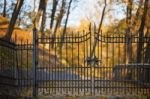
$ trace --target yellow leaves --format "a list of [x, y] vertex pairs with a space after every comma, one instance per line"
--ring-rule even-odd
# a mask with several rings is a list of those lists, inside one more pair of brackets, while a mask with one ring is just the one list
[[80, 22], [80, 24], [78, 28], [79, 32], [80, 32], [84, 31], [82, 30], [89, 31], [90, 20], [89, 22], [89, 20], [81, 19]]
[[[24, 31], [26, 30], [21, 29], [16, 25], [14, 28], [13, 34], [12, 35], [12, 39], [16, 39], [18, 41], [15, 43], [21, 43], [21, 41], [24, 42], [26, 42], [28, 38], [29, 42], [32, 42], [32, 32]], [[5, 35], [6, 33], [8, 28], [9, 22], [9, 20], [8, 19], [1, 16], [0, 17], [0, 37], [6, 36]]]
[[64, 59], [62, 59], [61, 62], [63, 65], [68, 66], [69, 66], [66, 60]]
[[3, 22], [8, 23], [9, 23], [8, 19], [1, 16], [0, 17], [0, 23], [5, 23]]

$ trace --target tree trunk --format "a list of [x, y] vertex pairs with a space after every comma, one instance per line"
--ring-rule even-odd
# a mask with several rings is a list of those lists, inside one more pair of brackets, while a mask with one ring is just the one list
[[47, 0], [43, 0], [43, 4], [42, 11], [43, 11], [42, 18], [41, 26], [40, 30], [41, 34], [41, 38], [44, 38], [45, 37], [44, 28], [45, 30], [46, 17], [46, 10], [47, 4]]
[[53, 5], [51, 17], [50, 28], [50, 30], [52, 30], [54, 21], [56, 11], [58, 3], [58, 1], [57, 0], [53, 0]]
[[63, 0], [62, 3], [60, 11], [58, 16], [56, 20], [56, 24], [54, 30], [54, 32], [52, 36], [53, 37], [52, 42], [52, 48], [53, 48], [56, 36], [57, 30], [60, 25], [65, 12], [66, 0]]
[[[105, 5], [103, 9], [101, 19], [99, 24], [98, 33], [100, 33], [103, 22], [105, 14], [105, 12], [107, 5], [107, 0], [105, 0]], [[97, 40], [95, 39], [93, 47], [91, 54], [91, 57], [93, 57], [97, 43]]]
[[33, 11], [31, 11], [35, 14], [34, 15], [32, 19], [32, 29], [36, 28], [36, 10], [35, 12], [36, 6], [36, 0], [34, 0], [33, 3]]
[[4, 6], [3, 13], [3, 17], [6, 17], [6, 4], [7, 4], [6, 0], [4, 0]]
[[42, 14], [43, 1], [44, 0], [40, 0], [39, 6], [37, 14], [35, 18], [35, 26], [39, 31], [39, 21]]
[[128, 38], [127, 45], [127, 63], [131, 63], [133, 61], [132, 56], [132, 47], [131, 34], [132, 36], [131, 29], [131, 25], [132, 15], [132, 11], [133, 7], [132, 9], [133, 4], [133, 0], [128, 0], [127, 11], [127, 18], [126, 22], [127, 24], [127, 30], [126, 37]]
[[18, 0], [12, 15], [8, 28], [7, 33], [4, 38], [4, 39], [9, 40], [10, 40], [13, 32], [16, 21], [18, 17], [18, 15], [23, 4], [24, 0]]
[[[144, 58], [144, 63], [149, 63], [150, 61], [150, 38], [148, 38], [148, 42], [146, 46], [146, 49], [144, 55], [145, 55]], [[150, 30], [150, 28], [148, 26], [147, 29], [146, 37], [149, 37], [150, 35], [149, 36]]]
[[[143, 42], [144, 32], [144, 28], [147, 14], [148, 6], [148, 4], [149, 0], [145, 0], [144, 6], [144, 10], [143, 15], [141, 20], [141, 24], [139, 30], [139, 41], [142, 42]], [[137, 48], [137, 62], [140, 63], [142, 62], [142, 55], [143, 43], [138, 43]]]
[[68, 21], [69, 18], [71, 5], [73, 0], [70, 0], [68, 9], [67, 13], [67, 17], [66, 18], [64, 27], [62, 37], [61, 37], [60, 50], [62, 48], [65, 34], [66, 34], [66, 30]]
[[[34, 27], [35, 27], [41, 32], [40, 36], [43, 37], [44, 37], [45, 34], [44, 33], [45, 26], [46, 18], [46, 12], [47, 0], [40, 0], [38, 11], [34, 20]], [[40, 24], [41, 24], [41, 27], [39, 26], [40, 18], [42, 15], [42, 20]], [[35, 1], [34, 0], [34, 2], [35, 2]], [[35, 9], [34, 8], [34, 10], [35, 10]]]
[[139, 2], [138, 9], [137, 9], [135, 17], [132, 24], [132, 29], [134, 33], [133, 35], [138, 35], [136, 34], [137, 32], [137, 27], [138, 21], [137, 20], [139, 19], [140, 15], [141, 12], [140, 12], [142, 8], [143, 0], [140, 0]]
[[144, 63], [150, 63], [150, 40], [149, 38], [148, 43], [146, 49], [144, 61]]

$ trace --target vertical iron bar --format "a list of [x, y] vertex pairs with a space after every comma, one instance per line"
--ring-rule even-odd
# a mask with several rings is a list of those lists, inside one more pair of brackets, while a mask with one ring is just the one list
[[[102, 61], [100, 57], [100, 40], [101, 42], [100, 38], [101, 39], [99, 34], [98, 32], [95, 38], [98, 42], [98, 46], [97, 50], [98, 58], [99, 60], [97, 66], [98, 64], [97, 68], [97, 72], [100, 73], [100, 69], [101, 61]], [[99, 86], [100, 88], [99, 84], [100, 86], [99, 82], [100, 78], [98, 74], [98, 78], [96, 78], [96, 83], [95, 87], [98, 86], [97, 91], [98, 94], [100, 90], [98, 89], [100, 89]]]
[[[94, 59], [94, 65], [93, 65], [93, 68], [94, 70], [91, 71], [94, 72], [94, 74], [93, 74], [93, 95], [95, 95], [95, 67], [96, 67], [96, 60]], [[94, 50], [94, 58], [97, 58], [95, 54], [96, 54], [96, 48], [97, 48], [97, 46], [95, 46], [95, 50]], [[95, 38], [95, 30], [94, 30], [94, 41], [96, 41], [97, 42]], [[95, 43], [95, 42], [94, 42]]]
[[[101, 43], [100, 48], [101, 46], [100, 51], [101, 51], [100, 54], [100, 58], [102, 62], [101, 61], [101, 65], [103, 65], [103, 59], [102, 55], [103, 51], [103, 39], [102, 32], [100, 32], [100, 41], [101, 39], [100, 45]], [[100, 80], [103, 80], [103, 76], [102, 79], [99, 79], [99, 85], [101, 86], [103, 82]], [[100, 92], [101, 90], [100, 94], [101, 93], [103, 88], [100, 87]], [[103, 68], [104, 67], [100, 68], [100, 71], [102, 72]], [[104, 39], [105, 39], [105, 38], [104, 37]], [[101, 73], [101, 74], [102, 74], [102, 73]]]
[[[141, 82], [142, 86], [144, 86], [145, 74], [146, 73], [145, 68], [146, 65], [144, 65], [144, 48], [142, 49], [142, 53], [143, 53], [141, 57], [142, 57], [141, 63], [142, 61], [141, 65], [143, 65], [139, 67], [141, 67], [141, 72], [142, 72], [140, 76], [141, 76], [142, 80]], [[144, 96], [144, 89], [146, 89], [140, 86], [141, 91]], [[144, 46], [144, 38], [143, 36], [143, 41], [140, 43], [143, 43]], [[143, 90], [142, 91], [142, 89], [143, 89]]]
[[[115, 62], [114, 57], [115, 57], [114, 50], [114, 34], [113, 32], [112, 43], [113, 43], [112, 46], [112, 68], [111, 66], [112, 70], [114, 67], [114, 60]], [[114, 89], [115, 89], [114, 91], [113, 88], [111, 90], [113, 91], [110, 93], [114, 94], [112, 93], [117, 89], [115, 88]], [[111, 86], [112, 88], [113, 86], [113, 81], [111, 81], [111, 82]], [[115, 87], [116, 87], [118, 87], [116, 85], [115, 83]], [[113, 74], [113, 70], [112, 71], [112, 76]], [[116, 72], [115, 70], [114, 74]], [[118, 57], [119, 59], [119, 56]]]
[[[64, 52], [63, 52], [63, 46], [62, 46], [62, 48], [61, 48], [61, 56], [60, 56], [61, 63], [60, 63], [61, 65], [59, 66], [60, 67], [58, 71], [61, 70], [62, 73], [64, 70], [65, 67], [64, 68], [61, 68], [63, 66], [62, 59], [63, 59], [63, 54]], [[65, 44], [66, 36], [67, 33], [65, 34], [64, 39], [62, 43], [63, 43], [63, 45]], [[59, 87], [61, 87], [62, 86], [62, 83], [61, 80], [59, 80], [59, 84], [60, 86]], [[61, 93], [63, 92], [63, 90], [60, 90]], [[58, 75], [61, 76], [61, 73]], [[67, 72], [65, 71], [65, 75]], [[61, 42], [61, 40], [59, 40]], [[66, 48], [64, 47], [64, 48]], [[59, 77], [61, 79], [61, 78]], [[69, 93], [67, 92], [67, 93]], [[64, 87], [65, 87], [65, 86]], [[65, 89], [65, 88], [64, 88]]]
[[[57, 40], [57, 38], [54, 43], [55, 51], [55, 61], [54, 74], [54, 86], [53, 87], [55, 92], [54, 92], [56, 95], [57, 87], [57, 80], [56, 77], [57, 79], [57, 74], [56, 69], [58, 65], [57, 64], [57, 44], [59, 44], [59, 42]], [[59, 37], [58, 39], [59, 41]], [[60, 54], [60, 53], [59, 52], [59, 54]]]
[[[79, 59], [80, 61], [80, 55], [79, 51], [80, 53], [79, 46], [80, 48], [79, 44], [80, 42], [79, 31], [78, 34], [78, 38], [77, 36], [78, 40], [77, 39], [78, 43], [78, 68], [77, 73], [79, 76], [79, 66], [80, 68], [79, 64], [80, 65]], [[80, 89], [79, 84], [79, 78], [77, 79], [78, 81], [78, 95], [79, 93], [79, 87]]]
[[[127, 47], [126, 43], [127, 45], [127, 36], [125, 34], [124, 39], [125, 39], [124, 44], [124, 48], [125, 46], [124, 51], [124, 63], [125, 65], [123, 71], [124, 76], [126, 71], [124, 70], [127, 68], [126, 63], [126, 59], [127, 51], [126, 53], [127, 50], [126, 45]], [[125, 90], [124, 88], [125, 94], [126, 94], [127, 83], [126, 85], [127, 81], [126, 80], [124, 81], [125, 85], [124, 83]]]
[[[65, 40], [66, 46], [66, 61], [65, 72], [68, 72], [69, 72], [69, 75], [70, 73], [70, 68], [69, 71], [67, 69], [68, 65], [66, 64], [69, 62], [68, 59], [68, 44], [67, 44], [69, 37], [68, 39], [68, 34], [66, 32], [66, 42]], [[65, 80], [64, 83], [65, 87], [69, 87], [68, 86], [68, 84], [67, 75], [65, 75], [66, 82]], [[67, 93], [69, 91], [68, 88], [66, 88]], [[63, 86], [63, 85], [62, 84], [62, 86]]]
[[104, 72], [105, 78], [105, 85], [106, 95], [108, 93], [108, 89], [107, 91], [108, 86], [107, 81], [108, 83], [107, 78], [107, 73], [108, 61], [108, 47], [109, 49], [108, 45], [109, 47], [108, 42], [109, 42], [108, 39], [109, 41], [108, 36], [108, 31], [106, 34], [106, 66], [104, 71], [105, 73]]
[[17, 79], [17, 85], [19, 85], [19, 76], [18, 78], [19, 74], [18, 76], [19, 69], [18, 64], [18, 51], [17, 46], [16, 44], [15, 50], [15, 54], [16, 58], [15, 56], [16, 64], [16, 71], [15, 75]]
[[29, 54], [28, 52], [29, 48], [29, 44], [27, 39], [27, 42], [26, 49], [27, 47], [26, 51], [27, 57], [26, 55], [27, 68], [27, 87], [30, 87], [28, 86], [29, 84], [29, 79], [30, 81], [29, 76], [29, 69], [28, 71], [29, 67], [29, 61], [28, 63], [29, 59], [28, 53]]
[[[52, 68], [52, 85], [51, 85], [51, 89], [52, 89], [52, 95], [54, 93], [54, 82], [56, 82], [54, 81], [54, 74], [55, 72], [54, 72], [54, 65], [53, 64], [55, 64], [55, 62], [52, 61], [52, 65], [51, 68]], [[51, 42], [53, 48], [52, 48], [52, 51], [54, 51], [54, 53], [55, 53], [55, 42], [56, 42], [56, 40], [54, 40], [54, 42]], [[54, 54], [54, 57], [55, 57], [55, 54]], [[53, 38], [51, 40], [53, 40]], [[55, 59], [53, 59], [54, 61]], [[56, 39], [56, 38], [55, 38]], [[53, 46], [54, 46], [54, 47]]]
[[[73, 73], [74, 69], [74, 57], [73, 59], [74, 52], [74, 48], [73, 50], [74, 45], [73, 38], [75, 41], [75, 36], [73, 36], [73, 31], [71, 35], [70, 34], [70, 39], [72, 46], [72, 52], [71, 50], [72, 54], [72, 62], [71, 66], [72, 64], [71, 69], [71, 73]], [[75, 88], [75, 84], [73, 80], [73, 74], [72, 77], [70, 78], [72, 78], [70, 82], [69, 81], [69, 86], [73, 87], [72, 88], [72, 95], [74, 92]], [[72, 86], [71, 84], [72, 82]]]
[[33, 98], [36, 99], [37, 97], [36, 83], [36, 69], [37, 61], [36, 57], [37, 43], [37, 30], [34, 26], [33, 33], [33, 64], [32, 69], [33, 75], [32, 79], [33, 77]]
[[[46, 78], [44, 76], [48, 77], [47, 76], [47, 73], [46, 75], [44, 74], [45, 70], [44, 71], [45, 67], [45, 61], [44, 58], [45, 54], [44, 50], [45, 52], [44, 47], [44, 40], [42, 40], [43, 44], [42, 45], [42, 66], [40, 66], [42, 69], [42, 78]], [[45, 84], [45, 80], [47, 79], [44, 79], [40, 80], [44, 83], [40, 84], [42, 85], [41, 89], [42, 88], [43, 95], [45, 91], [45, 86], [44, 88]], [[42, 37], [41, 39], [43, 39]]]
[[22, 81], [23, 83], [23, 72], [22, 68], [23, 70], [22, 65], [23, 65], [22, 60], [22, 55], [23, 57], [22, 50], [23, 52], [22, 48], [23, 49], [22, 39], [21, 42], [21, 47], [20, 56], [21, 54], [20, 58], [21, 56], [20, 63], [20, 75], [21, 79], [20, 77], [21, 81], [20, 79], [21, 83], [21, 90], [23, 90], [22, 86], [23, 87]]
[[[92, 75], [93, 77], [92, 72], [92, 65], [90, 61], [90, 75], [91, 81], [91, 85], [90, 92], [91, 90], [91, 95], [93, 95], [93, 79]], [[92, 36], [91, 32], [92, 34], [91, 27], [91, 23], [89, 28], [90, 34], [90, 43], [89, 47], [90, 45], [90, 50], [89, 55], [90, 53], [90, 59], [92, 59], [91, 51], [93, 50], [91, 49], [92, 43]]]
[[86, 87], [85, 78], [85, 74], [86, 76], [85, 71], [86, 73], [85, 69], [86, 71], [85, 67], [86, 69], [85, 62], [85, 50], [86, 52], [85, 47], [86, 49], [85, 44], [86, 40], [85, 35], [85, 31], [83, 29], [84, 41], [84, 48], [83, 46], [84, 50], [83, 48], [84, 54], [84, 61], [83, 59], [84, 63], [84, 75], [83, 73], [84, 77], [83, 75], [84, 83], [84, 96], [85, 94], [85, 87], [86, 89], [85, 85]]
[[[75, 43], [77, 49], [78, 49], [77, 46], [78, 48], [78, 43], [76, 42], [78, 39], [77, 34], [75, 34], [75, 39], [74, 43]], [[75, 93], [76, 93], [78, 89], [77, 84], [77, 80], [74, 79], [75, 83]], [[78, 62], [76, 63], [75, 61], [74, 66], [74, 70], [75, 68], [74, 72], [76, 73], [77, 71], [77, 66]], [[78, 61], [78, 56], [76, 60]], [[78, 55], [78, 52], [77, 53]], [[75, 58], [74, 57], [74, 59], [75, 59]]]
[[120, 38], [121, 40], [120, 35], [119, 33], [119, 37], [118, 41], [119, 39], [118, 44], [118, 63], [119, 65], [121, 61], [119, 57], [121, 56], [120, 53], [120, 41], [121, 43]]
[[[25, 46], [25, 40], [23, 43], [23, 56], [27, 53], [24, 52], [26, 51]], [[23, 84], [24, 82], [24, 88], [26, 88], [26, 82], [27, 80], [25, 76], [24, 80]], [[24, 62], [27, 62], [25, 61], [23, 61], [23, 63], [24, 67], [22, 68], [26, 71], [24, 72], [28, 72], [26, 70], [26, 65], [24, 65]], [[23, 60], [25, 60], [24, 57], [23, 58]]]
[[[130, 74], [131, 78], [131, 83], [133, 83], [133, 76], [134, 68], [132, 64], [133, 62], [133, 55], [132, 50], [133, 52], [132, 48], [132, 44], [134, 41], [132, 43], [132, 39], [133, 37], [131, 32], [130, 44], [131, 42], [131, 50], [130, 48], [131, 52], [131, 60], [129, 62], [131, 63], [128, 63], [132, 65], [129, 67], [131, 71], [130, 70], [131, 76]], [[133, 87], [131, 85], [131, 94], [133, 94]], [[130, 89], [129, 88], [129, 90], [130, 90]]]
[[[87, 63], [86, 68], [86, 73], [87, 79], [86, 80], [86, 84], [87, 88], [86, 86], [86, 90], [88, 93], [89, 87], [91, 85], [88, 84], [89, 80], [88, 69], [89, 69], [89, 65]], [[89, 49], [88, 46], [89, 48], [88, 43], [88, 37], [86, 34], [86, 58], [90, 57], [88, 55]], [[87, 32], [85, 33], [87, 34]]]
[[[59, 87], [60, 77], [60, 73], [59, 68], [61, 65], [62, 57], [61, 59], [62, 55], [62, 48], [63, 46], [59, 49], [59, 53], [60, 63], [59, 61], [58, 66], [56, 65], [55, 69], [56, 67], [55, 71], [56, 77], [57, 78], [56, 83], [56, 90], [57, 88], [56, 93], [56, 95], [58, 91], [59, 93], [59, 89], [60, 85]], [[59, 38], [56, 44], [57, 47], [57, 43], [59, 45], [63, 45], [64, 40], [62, 42]], [[56, 46], [56, 50], [57, 52], [57, 48]], [[57, 53], [56, 55], [58, 55]], [[61, 37], [62, 37], [62, 36], [61, 35]], [[57, 61], [56, 62], [57, 64]]]
[[0, 44], [0, 69], [2, 72], [2, 46]]
[[[82, 75], [83, 69], [83, 64], [84, 66], [83, 61], [84, 61], [83, 57], [84, 59], [83, 48], [83, 40], [84, 40], [83, 36], [84, 36], [82, 31], [81, 38], [81, 54], [82, 52], [81, 60], [82, 60], [80, 64], [81, 64], [80, 69], [80, 73], [81, 77], [80, 75], [81, 79], [81, 80], [79, 84], [81, 85], [80, 90], [80, 92], [84, 93], [83, 92], [83, 81], [82, 77], [83, 73]], [[80, 79], [80, 78], [79, 77], [79, 79]]]
[[[48, 70], [49, 72], [53, 72], [52, 71], [50, 63], [50, 54], [51, 56], [50, 50], [51, 52], [50, 47], [50, 41], [51, 43], [50, 39], [51, 40], [49, 36], [48, 47], [49, 45], [48, 52], [49, 53], [48, 57], [49, 61], [48, 59], [48, 67], [49, 65]], [[52, 75], [48, 75], [50, 76], [47, 78], [49, 78], [48, 85], [49, 94], [51, 94], [51, 87], [50, 89], [51, 85], [51, 79]]]

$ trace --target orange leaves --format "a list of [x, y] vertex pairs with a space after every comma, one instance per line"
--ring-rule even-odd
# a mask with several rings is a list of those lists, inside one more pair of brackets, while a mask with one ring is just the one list
[[[32, 42], [32, 32], [29, 32], [19, 28], [18, 26], [15, 26], [14, 29], [12, 36], [12, 38], [10, 39], [17, 40], [16, 44], [17, 43], [21, 43], [21, 41], [24, 42], [26, 42], [28, 38], [29, 42]], [[8, 19], [1, 16], [0, 17], [0, 37], [4, 37], [6, 34], [8, 27], [9, 22]]]

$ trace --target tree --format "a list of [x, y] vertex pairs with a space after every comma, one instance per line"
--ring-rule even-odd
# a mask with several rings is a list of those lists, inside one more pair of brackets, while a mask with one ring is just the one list
[[132, 15], [133, 4], [133, 0], [128, 0], [127, 9], [127, 16], [126, 21], [127, 27], [126, 36], [128, 39], [127, 43], [128, 41], [127, 46], [127, 57], [128, 63], [131, 63], [133, 61], [132, 58], [132, 48], [131, 35], [132, 35], [131, 31], [131, 27]]
[[43, 5], [42, 9], [43, 7], [42, 19], [40, 31], [41, 32], [41, 36], [42, 38], [45, 37], [44, 28], [45, 30], [46, 18], [46, 10], [47, 4], [47, 0], [43, 0]]
[[[47, 0], [40, 0], [38, 11], [36, 16], [34, 20], [35, 27], [37, 27], [38, 31], [39, 29], [41, 33], [41, 37], [44, 37], [44, 31], [46, 19], [46, 12]], [[42, 15], [41, 28], [39, 26], [40, 18]]]
[[17, 2], [14, 10], [10, 21], [6, 35], [5, 35], [4, 39], [9, 40], [10, 40], [13, 32], [16, 21], [18, 17], [18, 15], [23, 4], [24, 0], [18, 0]]
[[63, 43], [60, 44], [60, 48], [62, 48], [65, 34], [66, 34], [66, 30], [69, 17], [70, 13], [71, 5], [73, 0], [70, 0], [69, 5], [67, 12], [67, 17], [66, 18], [64, 27], [62, 36], [61, 37], [61, 42]]
[[146, 20], [148, 8], [149, 0], [145, 0], [144, 6], [144, 10], [141, 20], [141, 22], [139, 30], [139, 41], [140, 41], [137, 46], [137, 62], [140, 63], [142, 62], [142, 55], [143, 43], [139, 43], [143, 41], [144, 33], [144, 28]]
[[132, 31], [135, 32], [133, 35], [137, 35], [136, 32], [138, 32], [138, 28], [137, 27], [139, 18], [141, 17], [142, 8], [143, 0], [140, 0], [139, 3], [138, 8], [135, 15], [133, 22], [131, 23], [132, 25]]
[[56, 23], [52, 37], [53, 37], [52, 42], [52, 49], [55, 41], [55, 40], [58, 27], [60, 27], [61, 22], [63, 17], [65, 13], [66, 0], [62, 0], [62, 3], [60, 11], [56, 19]]
[[[53, 0], [53, 4], [51, 17], [50, 28], [50, 30], [52, 30], [54, 21], [56, 11], [58, 3], [58, 0]], [[63, 6], [64, 8], [64, 4], [63, 2]]]
[[6, 4], [7, 4], [6, 0], [4, 0], [4, 6], [3, 13], [3, 17], [6, 17]]
[[[105, 4], [103, 8], [101, 19], [99, 24], [98, 33], [100, 33], [103, 22], [105, 14], [105, 12], [107, 5], [107, 0], [103, 1], [105, 2]], [[95, 39], [92, 51], [90, 56], [93, 57], [97, 43], [97, 39], [96, 41]]]
[[[148, 43], [146, 47], [145, 55], [144, 59], [144, 63], [150, 63], [150, 37], [148, 40]], [[150, 27], [148, 27], [147, 30], [147, 35], [149, 36], [150, 31]]]

